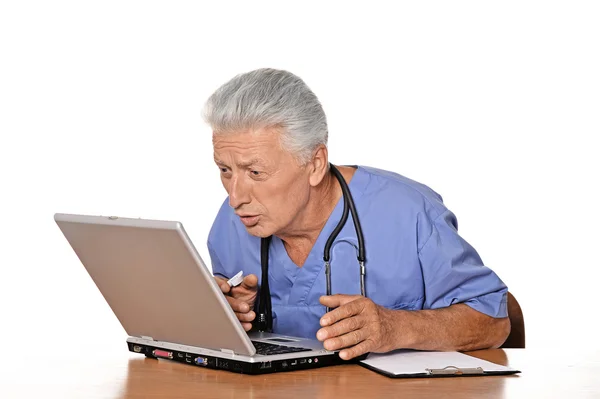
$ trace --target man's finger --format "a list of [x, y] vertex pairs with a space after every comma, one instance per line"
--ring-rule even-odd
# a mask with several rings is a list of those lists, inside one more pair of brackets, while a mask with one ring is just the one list
[[337, 294], [339, 295], [327, 296], [322, 296], [319, 301], [326, 306], [333, 308], [333, 307], [337, 307], [337, 308], [325, 314], [320, 321], [321, 326], [326, 326], [331, 325], [341, 320], [359, 313], [362, 309], [359, 299], [364, 298], [361, 296], [355, 296], [343, 295]]
[[239, 321], [244, 322], [252, 322], [255, 318], [256, 316], [254, 311], [244, 313], [238, 312], [235, 313]]
[[317, 332], [316, 336], [319, 341], [324, 341], [328, 339], [340, 336], [359, 329], [364, 327], [364, 318], [359, 316], [355, 316], [344, 319], [327, 327], [322, 328]]
[[358, 345], [342, 350], [339, 354], [340, 358], [344, 360], [348, 360], [366, 353], [371, 351], [373, 346], [373, 342], [369, 340], [365, 340], [358, 344]]
[[250, 331], [252, 329], [252, 325], [251, 323], [247, 323], [243, 322], [241, 324], [246, 332]]
[[368, 330], [364, 328], [350, 331], [340, 336], [336, 336], [336, 337], [325, 340], [324, 344], [324, 348], [328, 350], [339, 350], [345, 348], [351, 347], [358, 344], [364, 340], [368, 338]]
[[252, 274], [251, 274], [244, 277], [240, 287], [245, 289], [248, 290], [253, 290], [257, 287], [258, 283], [258, 279], [256, 275]]
[[231, 288], [227, 283], [227, 279], [215, 276], [214, 278], [222, 292], [225, 294], [227, 294], [229, 293]]
[[335, 294], [336, 295], [325, 296], [321, 296], [320, 299], [321, 304], [330, 308], [336, 308], [344, 305], [355, 300], [363, 297], [359, 295], [355, 295]]
[[244, 301], [228, 296], [226, 298], [229, 304], [234, 311], [235, 312], [244, 313], [248, 313], [250, 310], [250, 306]]

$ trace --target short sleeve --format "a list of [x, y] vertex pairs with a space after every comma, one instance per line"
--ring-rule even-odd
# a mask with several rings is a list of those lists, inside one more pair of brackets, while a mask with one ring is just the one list
[[228, 278], [225, 273], [226, 273], [222, 265], [216, 252], [209, 241], [208, 243], [208, 247], [209, 253], [211, 260], [212, 270], [213, 276], [223, 277], [224, 278]]
[[446, 307], [459, 303], [463, 303], [480, 312], [496, 318], [507, 317], [507, 287], [493, 271], [484, 265], [480, 257], [473, 247], [458, 235], [456, 218], [452, 212], [446, 210], [426, 226], [421, 226], [431, 231], [430, 236], [419, 251], [419, 259], [423, 273], [425, 293], [424, 309], [434, 309]]
[[211, 257], [212, 272], [214, 276], [229, 278], [225, 265], [229, 263], [226, 255], [229, 253], [228, 243], [230, 242], [230, 229], [227, 228], [230, 226], [228, 199], [227, 197], [222, 204], [216, 216], [208, 236], [207, 243], [210, 259]]

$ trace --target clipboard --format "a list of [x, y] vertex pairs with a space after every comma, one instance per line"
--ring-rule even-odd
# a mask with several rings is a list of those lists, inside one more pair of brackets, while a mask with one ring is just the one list
[[413, 378], [475, 376], [508, 375], [520, 373], [519, 370], [493, 363], [457, 352], [420, 351], [408, 350], [399, 350], [384, 354], [376, 354], [372, 353], [365, 359], [358, 362], [361, 366], [391, 378]]

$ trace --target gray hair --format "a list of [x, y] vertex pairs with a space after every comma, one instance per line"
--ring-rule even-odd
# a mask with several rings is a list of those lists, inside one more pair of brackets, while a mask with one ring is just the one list
[[281, 144], [284, 149], [291, 152], [301, 164], [308, 163], [318, 145], [327, 145], [328, 133], [326, 117], [318, 98], [299, 77], [287, 71], [272, 69], [259, 69], [238, 75], [223, 85], [212, 94], [205, 104], [203, 115], [205, 120], [212, 128], [215, 134], [221, 134], [253, 129], [276, 127], [282, 128]]

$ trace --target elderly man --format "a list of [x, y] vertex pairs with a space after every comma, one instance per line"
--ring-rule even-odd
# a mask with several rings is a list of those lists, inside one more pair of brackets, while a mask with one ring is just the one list
[[[207, 101], [203, 115], [213, 130], [214, 159], [228, 197], [218, 213], [207, 241], [215, 277], [246, 332], [256, 323], [259, 280], [270, 288], [273, 332], [320, 339], [327, 350], [339, 350], [341, 359], [351, 359], [367, 352], [385, 352], [399, 348], [430, 350], [472, 350], [500, 346], [508, 336], [510, 325], [507, 315], [507, 288], [494, 272], [484, 265], [474, 248], [458, 235], [456, 218], [444, 205], [440, 196], [426, 186], [395, 173], [364, 166], [335, 167], [329, 163], [327, 144], [328, 132], [325, 114], [316, 96], [299, 77], [285, 71], [270, 69], [260, 69], [237, 76], [218, 89]], [[343, 182], [346, 182], [362, 229], [355, 228], [352, 212], [341, 230], [336, 228], [344, 213]], [[359, 230], [364, 233], [365, 285], [361, 291], [361, 268], [357, 260]], [[323, 259], [325, 253], [330, 253], [332, 295], [326, 295], [328, 283]], [[225, 281], [241, 270], [245, 276], [241, 285], [231, 288]], [[265, 279], [262, 275], [261, 262], [266, 255], [271, 265]], [[335, 229], [339, 231], [331, 245], [325, 245]]]

